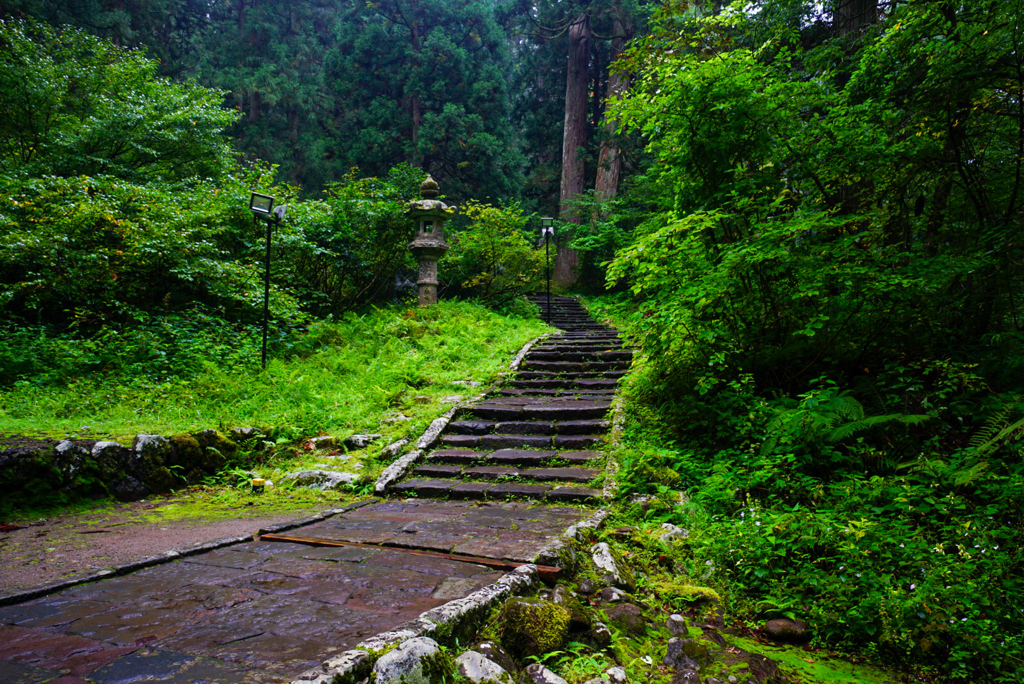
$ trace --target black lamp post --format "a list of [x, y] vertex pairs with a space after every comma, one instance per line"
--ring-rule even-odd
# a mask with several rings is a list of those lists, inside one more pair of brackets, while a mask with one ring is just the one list
[[269, 310], [270, 269], [271, 257], [271, 242], [273, 225], [279, 223], [286, 213], [286, 205], [274, 206], [275, 197], [252, 192], [249, 207], [254, 216], [254, 222], [258, 222], [261, 218], [266, 221], [267, 227], [265, 261], [265, 284], [262, 341], [262, 366], [265, 370], [267, 363], [267, 349]]
[[541, 217], [542, 231], [542, 236], [545, 242], [545, 265], [547, 288], [547, 305], [546, 309], [547, 317], [547, 322], [550, 326], [551, 320], [551, 300], [549, 254], [549, 247], [550, 241], [554, 238], [553, 217]]

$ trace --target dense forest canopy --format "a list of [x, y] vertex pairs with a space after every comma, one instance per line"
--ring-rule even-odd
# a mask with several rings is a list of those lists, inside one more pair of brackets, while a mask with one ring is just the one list
[[[541, 283], [534, 217], [559, 216], [555, 286], [610, 294], [604, 304], [643, 353], [628, 389], [632, 425], [623, 459], [623, 495], [688, 490], [692, 503], [650, 513], [715, 532], [690, 543], [688, 563], [716, 568], [744, 611], [800, 611], [815, 621], [821, 640], [934, 670], [958, 681], [1018, 681], [1024, 650], [1021, 634], [1024, 395], [1020, 371], [1024, 357], [1024, 7], [1020, 1], [873, 0], [717, 2], [414, 0], [118, 0], [1, 0], [0, 10], [0, 384], [60, 385], [68, 374], [122, 371], [158, 380], [190, 372], [231, 346], [222, 332], [248, 334], [259, 314], [262, 234], [245, 209], [250, 189], [266, 191], [292, 206], [274, 238], [275, 353], [293, 353], [294, 333], [312, 321], [407, 297], [412, 274], [404, 207], [427, 171], [465, 212], [448, 226], [453, 249], [441, 263], [442, 293], [515, 309], [517, 295]], [[114, 355], [105, 344], [126, 329], [140, 333]]]

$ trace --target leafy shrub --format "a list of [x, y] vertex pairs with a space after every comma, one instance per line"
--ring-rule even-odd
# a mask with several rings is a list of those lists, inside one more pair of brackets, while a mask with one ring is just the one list
[[450, 235], [452, 248], [442, 259], [439, 265], [443, 277], [453, 283], [453, 291], [477, 298], [490, 306], [499, 307], [507, 304], [527, 291], [538, 287], [543, 269], [543, 255], [533, 247], [526, 231], [527, 216], [523, 215], [518, 205], [503, 207], [469, 201], [462, 208], [462, 214], [470, 221], [467, 227]]

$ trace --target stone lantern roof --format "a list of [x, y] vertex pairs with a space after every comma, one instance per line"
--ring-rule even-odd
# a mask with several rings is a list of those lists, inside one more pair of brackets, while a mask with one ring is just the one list
[[405, 214], [411, 218], [417, 219], [421, 218], [434, 217], [442, 221], [446, 221], [457, 213], [457, 206], [450, 207], [440, 200], [436, 199], [439, 195], [439, 185], [429, 174], [420, 187], [420, 191], [422, 199], [409, 202]]

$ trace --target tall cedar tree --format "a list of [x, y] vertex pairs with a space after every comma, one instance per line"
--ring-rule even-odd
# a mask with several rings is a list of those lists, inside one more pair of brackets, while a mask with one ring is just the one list
[[[644, 18], [645, 3], [626, 0], [602, 0], [562, 2], [558, 0], [534, 3], [520, 27], [526, 37], [518, 46], [517, 65], [520, 73], [517, 116], [531, 164], [525, 193], [544, 213], [557, 213], [565, 223], [580, 224], [584, 219], [580, 204], [586, 200], [586, 187], [594, 187], [597, 198], [605, 200], [615, 196], [622, 171], [621, 137], [615, 134], [615, 123], [605, 114], [608, 101], [615, 99], [629, 86], [626, 74], [611, 67]], [[570, 247], [572, 232], [563, 230], [559, 238], [553, 280], [561, 287], [570, 287], [576, 280], [579, 261], [576, 251]], [[556, 116], [562, 120], [561, 135], [556, 138], [550, 126]]]

